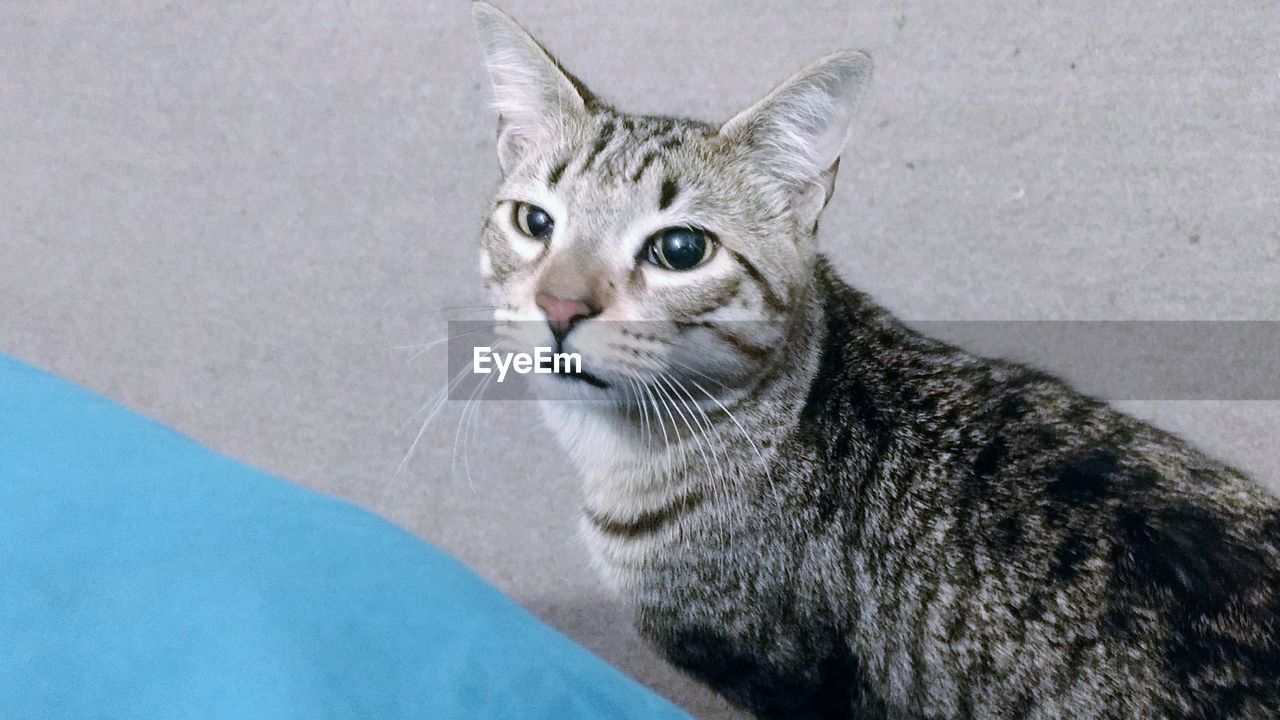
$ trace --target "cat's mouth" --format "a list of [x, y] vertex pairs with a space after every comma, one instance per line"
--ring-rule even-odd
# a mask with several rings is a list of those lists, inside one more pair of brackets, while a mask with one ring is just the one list
[[609, 387], [608, 383], [598, 377], [586, 371], [578, 371], [574, 372], [562, 372], [554, 373], [556, 376], [571, 381], [581, 381], [599, 389], [606, 389]]
[[567, 369], [563, 366], [558, 368], [554, 367], [551, 360], [547, 359], [539, 364], [539, 370], [550, 371], [552, 375], [563, 380], [582, 382], [600, 389], [609, 389], [609, 384], [598, 376], [581, 369]]

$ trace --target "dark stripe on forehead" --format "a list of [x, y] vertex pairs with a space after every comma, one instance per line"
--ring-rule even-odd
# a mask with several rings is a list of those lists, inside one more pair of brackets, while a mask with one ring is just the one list
[[669, 117], [659, 116], [646, 116], [639, 119], [651, 137], [653, 137], [670, 132], [676, 127], [675, 121]]
[[638, 183], [644, 173], [656, 158], [658, 154], [655, 152], [648, 152], [643, 157], [639, 166], [632, 175], [631, 179], [633, 183]]
[[787, 309], [785, 303], [778, 297], [758, 268], [740, 253], [726, 248], [730, 254], [743, 268], [751, 279], [756, 283], [765, 302], [776, 314], [784, 314]]
[[678, 193], [679, 189], [677, 182], [671, 178], [666, 178], [662, 183], [659, 200], [659, 209], [665, 209], [671, 205]]
[[616, 128], [614, 121], [610, 120], [603, 127], [594, 145], [588, 155], [581, 170], [585, 171], [591, 168], [600, 152], [604, 150], [612, 138]]
[[566, 160], [559, 163], [552, 168], [548, 177], [547, 184], [549, 187], [554, 188], [561, 178], [569, 162]]
[[704, 496], [701, 490], [694, 489], [675, 499], [667, 505], [658, 509], [642, 513], [628, 520], [617, 520], [598, 513], [589, 508], [584, 508], [584, 513], [589, 521], [603, 533], [630, 539], [654, 533], [670, 522], [694, 509], [703, 502]]

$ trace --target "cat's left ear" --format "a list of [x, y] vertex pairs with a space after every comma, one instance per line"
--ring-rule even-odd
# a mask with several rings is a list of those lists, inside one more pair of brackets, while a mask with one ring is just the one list
[[794, 75], [757, 103], [725, 123], [719, 131], [722, 137], [743, 147], [758, 167], [782, 183], [791, 194], [791, 204], [803, 222], [814, 222], [831, 195], [841, 153], [850, 135], [856, 106], [872, 74], [872, 61], [865, 53], [849, 50], [827, 56]]
[[504, 173], [509, 171], [539, 133], [566, 121], [572, 116], [585, 114], [593, 101], [585, 87], [562, 67], [533, 37], [511, 18], [488, 3], [477, 1], [472, 4], [474, 19], [482, 45], [499, 115], [498, 144], [499, 161]]

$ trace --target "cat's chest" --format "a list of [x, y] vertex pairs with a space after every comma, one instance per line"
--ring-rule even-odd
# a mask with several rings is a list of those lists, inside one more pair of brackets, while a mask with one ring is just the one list
[[808, 612], [822, 602], [796, 573], [799, 560], [795, 539], [786, 537], [779, 529], [709, 513], [703, 516], [687, 517], [651, 534], [613, 535], [587, 519], [582, 524], [584, 537], [600, 576], [636, 613], [641, 628], [693, 628], [710, 623], [725, 628], [726, 621], [748, 635], [759, 634], [755, 628], [777, 624], [780, 614]]
[[651, 519], [639, 525], [623, 527], [605, 525], [586, 515], [581, 522], [581, 532], [595, 567], [607, 585], [631, 605], [668, 605], [677, 597], [692, 613], [714, 600], [724, 606], [745, 603], [747, 594], [742, 577], [744, 573], [759, 574], [753, 571], [753, 564], [774, 553], [757, 530], [709, 513], [655, 521]]

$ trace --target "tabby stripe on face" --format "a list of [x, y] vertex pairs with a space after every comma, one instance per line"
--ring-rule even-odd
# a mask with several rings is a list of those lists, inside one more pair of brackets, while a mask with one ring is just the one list
[[549, 188], [554, 188], [561, 178], [568, 165], [568, 161], [566, 160], [559, 163], [552, 168], [548, 177], [547, 184]]
[[612, 121], [608, 121], [603, 127], [600, 134], [588, 155], [583, 165], [582, 170], [584, 172], [590, 169], [593, 165], [597, 157], [605, 148], [609, 143], [613, 136], [617, 125]]
[[689, 512], [703, 502], [704, 496], [700, 489], [694, 489], [678, 497], [663, 507], [650, 511], [644, 512], [629, 520], [616, 520], [599, 514], [588, 508], [584, 508], [584, 514], [595, 527], [604, 533], [628, 539], [633, 539], [656, 532], [668, 523]]
[[659, 202], [659, 209], [664, 210], [670, 206], [678, 194], [679, 190], [678, 184], [673, 178], [668, 178], [663, 181], [661, 188]]
[[[753, 343], [719, 326], [715, 322], [703, 320], [699, 321], [685, 321], [677, 320], [673, 323], [682, 330], [697, 329], [705, 329], [712, 333], [716, 338], [732, 347], [741, 354], [759, 360], [764, 360], [769, 358], [773, 350], [773, 346], [764, 346]], [[776, 373], [771, 369], [765, 379], [776, 377]]]
[[657, 152], [648, 152], [643, 157], [639, 166], [634, 172], [631, 177], [632, 183], [638, 183], [645, 172], [657, 157]]
[[768, 346], [761, 346], [752, 343], [743, 338], [717, 326], [709, 325], [708, 328], [718, 339], [734, 348], [739, 353], [756, 360], [766, 360], [771, 354], [772, 348]]
[[773, 290], [758, 268], [741, 254], [733, 250], [728, 250], [730, 254], [738, 262], [757, 285], [763, 298], [772, 311], [777, 314], [782, 314], [786, 312], [786, 306]]
[[688, 313], [688, 317], [695, 318], [705, 315], [721, 308], [738, 295], [742, 281], [740, 276], [735, 275], [730, 278], [724, 286], [714, 289], [712, 294], [704, 300], [702, 306]]

